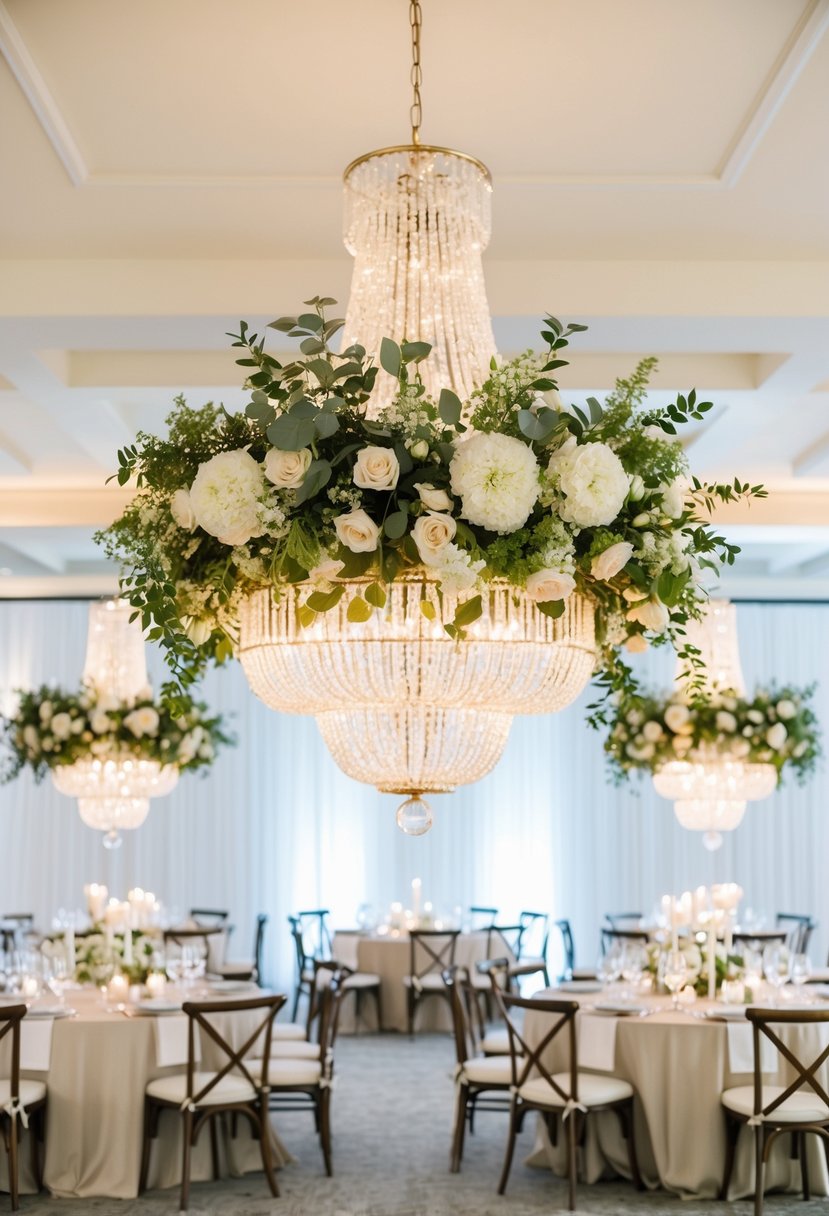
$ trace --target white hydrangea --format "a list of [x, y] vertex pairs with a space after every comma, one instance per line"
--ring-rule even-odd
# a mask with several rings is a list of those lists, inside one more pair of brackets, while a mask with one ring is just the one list
[[264, 491], [263, 469], [245, 449], [237, 450], [219, 453], [201, 465], [190, 489], [190, 503], [198, 525], [225, 544], [233, 546], [245, 544], [252, 538], [263, 534], [264, 529], [259, 517], [260, 501]]
[[451, 490], [462, 499], [461, 515], [471, 523], [500, 534], [512, 533], [525, 524], [538, 498], [540, 487], [538, 463], [530, 447], [518, 439], [497, 433], [476, 433], [458, 444], [450, 465]]
[[473, 561], [469, 553], [450, 541], [442, 550], [442, 559], [439, 565], [429, 567], [437, 573], [442, 591], [447, 594], [455, 594], [469, 590], [476, 585], [480, 572], [485, 566], [485, 561], [479, 560]]
[[564, 498], [560, 513], [565, 520], [580, 527], [609, 525], [618, 517], [629, 491], [630, 480], [620, 460], [610, 447], [601, 443], [589, 443], [560, 449], [550, 460], [548, 471]]

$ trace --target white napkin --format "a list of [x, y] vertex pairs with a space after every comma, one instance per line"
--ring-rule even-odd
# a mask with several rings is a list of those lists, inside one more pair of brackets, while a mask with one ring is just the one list
[[[726, 1027], [728, 1040], [729, 1068], [732, 1073], [753, 1073], [754, 1066], [753, 1043], [753, 1029], [749, 1022], [732, 1021], [727, 1023]], [[777, 1067], [777, 1053], [773, 1045], [765, 1036], [761, 1036], [760, 1045], [761, 1072], [768, 1073], [775, 1072]]]
[[24, 1018], [21, 1024], [20, 1059], [20, 1067], [24, 1070], [48, 1072], [50, 1065], [52, 1035], [54, 1024], [54, 1018], [33, 1019]]
[[[162, 1016], [154, 1017], [156, 1046], [156, 1063], [158, 1067], [163, 1067], [186, 1064], [188, 1059], [188, 1016], [183, 1015]], [[195, 1059], [200, 1061], [200, 1037], [196, 1029], [195, 1048]]]
[[578, 1035], [578, 1067], [599, 1071], [613, 1071], [615, 1064], [615, 1050], [618, 1019], [613, 1017], [582, 1015], [579, 1020]]

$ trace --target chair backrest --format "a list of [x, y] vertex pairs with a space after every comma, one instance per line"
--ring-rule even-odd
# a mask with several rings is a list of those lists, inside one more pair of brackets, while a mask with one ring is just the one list
[[546, 960], [549, 934], [549, 916], [545, 913], [528, 910], [522, 910], [519, 915], [519, 920], [522, 930], [519, 942], [519, 950], [518, 957], [519, 961], [529, 956], [536, 957]]
[[811, 935], [817, 927], [817, 922], [806, 914], [794, 914], [777, 912], [776, 917], [776, 926], [789, 930], [787, 940], [792, 953], [807, 953]]
[[410, 930], [410, 977], [421, 979], [428, 974], [441, 974], [445, 968], [454, 965], [457, 940], [460, 935], [460, 930]]
[[498, 909], [493, 907], [473, 905], [468, 908], [468, 918], [470, 931], [472, 932], [490, 929], [497, 919], [498, 913]]
[[[232, 1073], [242, 1076], [257, 1093], [268, 1086], [268, 1079], [273, 1021], [286, 1000], [286, 995], [276, 994], [218, 1002], [185, 1002], [182, 1008], [188, 1019], [187, 1099], [195, 1106], [199, 1105], [223, 1078]], [[216, 1028], [210, 1019], [219, 1014], [250, 1012], [261, 1012], [263, 1016], [239, 1048], [234, 1047]], [[226, 1059], [217, 1072], [209, 1074], [209, 1080], [197, 1088], [198, 1062], [196, 1055], [196, 1033], [197, 1028], [213, 1042]], [[253, 1076], [246, 1062], [262, 1039], [262, 1059], [257, 1058], [256, 1069], [261, 1063], [261, 1073], [258, 1080]]]
[[564, 956], [564, 963], [562, 979], [571, 979], [575, 966], [575, 950], [574, 939], [569, 919], [559, 919], [555, 923], [561, 934]]
[[[313, 980], [306, 1017], [306, 1038], [309, 1042], [313, 1041], [314, 1024], [318, 1022], [321, 1033], [322, 995], [334, 984], [336, 990], [342, 990], [341, 996], [345, 996], [344, 985], [347, 978], [355, 972], [352, 968], [333, 960], [310, 960], [313, 967]], [[336, 1037], [339, 1019], [333, 1030], [334, 1037]]]
[[520, 958], [524, 929], [523, 924], [503, 925], [491, 924], [487, 936], [487, 959], [508, 955], [512, 961], [516, 961]]
[[[796, 1025], [829, 1024], [829, 1010], [783, 1010], [755, 1008], [751, 1007], [745, 1012], [753, 1028], [754, 1068], [754, 1114], [773, 1117], [775, 1110], [794, 1093], [807, 1086], [812, 1090], [819, 1100], [829, 1108], [829, 1096], [816, 1075], [829, 1056], [829, 1042], [817, 1056], [808, 1064], [802, 1062], [787, 1044], [783, 1043], [773, 1028], [774, 1024]], [[769, 1040], [795, 1073], [795, 1079], [775, 1097], [763, 1106], [763, 1063], [760, 1040], [763, 1036]]]
[[638, 929], [616, 929], [602, 927], [600, 931], [602, 951], [604, 955], [615, 944], [623, 945], [627, 942], [635, 942], [646, 944], [650, 939], [649, 931]]
[[256, 981], [260, 987], [264, 987], [263, 968], [263, 952], [265, 931], [268, 920], [268, 915], [261, 913], [257, 915], [253, 954]]
[[627, 928], [632, 929], [639, 928], [643, 917], [643, 913], [639, 911], [629, 911], [631, 912], [609, 913], [605, 913], [605, 918], [610, 928], [615, 929]]
[[[319, 1009], [319, 1055], [321, 1066], [321, 1082], [329, 1085], [333, 1076], [334, 1056], [334, 1048], [338, 1031], [341, 1006], [346, 992], [345, 983], [348, 973], [346, 969], [335, 967], [330, 973], [330, 982], [321, 989]], [[324, 961], [319, 970], [329, 969]]]
[[190, 918], [195, 921], [201, 924], [206, 922], [212, 924], [216, 924], [224, 927], [229, 917], [229, 912], [222, 910], [203, 908], [190, 908]]
[[297, 983], [301, 980], [304, 973], [310, 969], [312, 961], [305, 954], [302, 932], [298, 917], [289, 915], [288, 920], [289, 926], [295, 949], [295, 958], [297, 969]]
[[453, 1031], [457, 1063], [459, 1067], [477, 1053], [476, 1037], [471, 1022], [467, 993], [463, 989], [463, 985], [469, 981], [468, 972], [463, 968], [451, 966], [444, 969], [441, 974], [448, 993], [452, 1015]]
[[735, 944], [743, 944], [762, 952], [767, 945], [778, 943], [785, 943], [788, 935], [787, 930], [782, 928], [778, 931], [772, 932], [765, 930], [752, 932], [751, 930], [737, 931], [733, 934], [733, 940]]
[[10, 1090], [9, 1101], [11, 1106], [19, 1101], [20, 1085], [20, 1024], [27, 1011], [26, 1005], [22, 1003], [17, 1005], [0, 1007], [0, 1042], [8, 1035], [11, 1035], [11, 1055], [9, 1075]]
[[313, 909], [298, 912], [297, 917], [303, 940], [303, 948], [307, 959], [330, 960], [332, 956], [332, 937], [329, 927], [328, 919], [330, 915], [329, 909]]
[[[552, 1100], [554, 1095], [565, 1103], [578, 1102], [578, 1086], [576, 1016], [579, 1007], [578, 1002], [565, 1000], [529, 999], [509, 995], [493, 988], [496, 1002], [507, 1026], [510, 1047], [511, 1083], [514, 1089], [519, 1089], [530, 1079], [542, 1079], [550, 1086]], [[566, 1036], [569, 1055], [569, 1087], [566, 1091], [554, 1078], [553, 1073], [544, 1063], [542, 1057], [560, 1033]], [[550, 1026], [536, 1044], [530, 1046], [514, 1016], [515, 1010], [522, 1010], [524, 1016], [530, 1011], [552, 1015]], [[556, 1068], [556, 1072], [559, 1076], [564, 1070]]]

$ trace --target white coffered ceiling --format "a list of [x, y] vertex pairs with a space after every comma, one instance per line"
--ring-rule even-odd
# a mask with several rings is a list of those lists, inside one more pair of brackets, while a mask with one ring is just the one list
[[[241, 404], [237, 373], [223, 335], [242, 317], [261, 324], [317, 291], [347, 297], [349, 262], [341, 244], [340, 172], [353, 155], [408, 138], [408, 24], [406, 0], [317, 0], [314, 5], [278, 0], [134, 0], [0, 0], [0, 594], [85, 594], [115, 585], [90, 536], [116, 512], [124, 493], [104, 485], [119, 447], [141, 429], [159, 429], [174, 393]], [[746, 552], [726, 587], [737, 595], [829, 596], [829, 0], [581, 0], [424, 0], [424, 137], [478, 154], [494, 172], [494, 235], [484, 263], [499, 348], [507, 353], [530, 345], [544, 310], [591, 325], [561, 381], [572, 397], [605, 390], [644, 353], [661, 355], [656, 395], [695, 386], [718, 403], [707, 424], [692, 435], [689, 455], [701, 475], [735, 474], [771, 485], [769, 502], [721, 518]]]

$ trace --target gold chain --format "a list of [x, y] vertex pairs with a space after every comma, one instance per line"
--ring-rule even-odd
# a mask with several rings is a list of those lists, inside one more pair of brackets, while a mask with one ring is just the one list
[[412, 56], [411, 79], [413, 98], [410, 110], [410, 116], [412, 131], [412, 143], [416, 146], [420, 144], [420, 127], [422, 119], [422, 105], [420, 88], [422, 83], [422, 71], [420, 57], [420, 40], [422, 20], [421, 6], [418, 0], [410, 0], [409, 10], [412, 40]]

